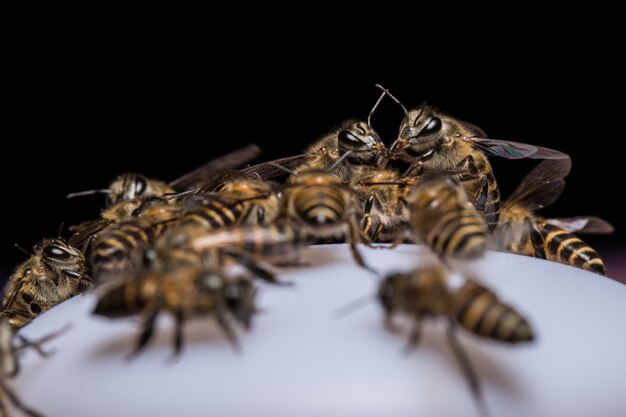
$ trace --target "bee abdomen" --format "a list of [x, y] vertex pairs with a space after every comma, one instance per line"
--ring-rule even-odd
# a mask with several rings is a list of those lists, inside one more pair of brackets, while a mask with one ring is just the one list
[[140, 287], [137, 282], [129, 282], [121, 285], [104, 294], [98, 301], [93, 313], [99, 315], [112, 318], [129, 316], [141, 312], [145, 305], [145, 301], [141, 294]]
[[455, 311], [455, 316], [458, 322], [466, 329], [480, 336], [511, 343], [533, 340], [532, 329], [527, 321], [511, 307], [499, 301], [493, 293], [476, 283], [467, 282], [459, 291], [457, 307]]
[[109, 226], [112, 228], [105, 231], [94, 245], [91, 256], [91, 261], [96, 271], [112, 271], [124, 269], [127, 265], [133, 253], [139, 248], [143, 247], [151, 241], [153, 236], [153, 230], [148, 227], [143, 227], [132, 222]]
[[606, 274], [605, 267], [603, 262], [598, 253], [587, 244], [573, 234], [549, 223], [543, 223], [541, 229], [544, 236], [547, 259], [569, 265], [584, 269], [604, 275]]
[[475, 258], [480, 256], [485, 252], [487, 242], [486, 238], [487, 232], [484, 222], [476, 212], [472, 210], [466, 209], [459, 210], [453, 209], [443, 214], [432, 228], [426, 237], [426, 241], [429, 246], [434, 249], [437, 254], [443, 257], [451, 257], [467, 259]]
[[233, 225], [238, 221], [242, 214], [242, 209], [241, 204], [237, 204], [229, 205], [217, 200], [212, 200], [201, 206], [196, 207], [185, 214], [182, 219], [183, 224], [193, 223], [198, 224], [208, 230], [213, 230]]
[[340, 191], [324, 187], [310, 187], [302, 191], [295, 200], [295, 208], [305, 222], [312, 225], [317, 226], [325, 225], [335, 223], [341, 219], [346, 209], [342, 193]]

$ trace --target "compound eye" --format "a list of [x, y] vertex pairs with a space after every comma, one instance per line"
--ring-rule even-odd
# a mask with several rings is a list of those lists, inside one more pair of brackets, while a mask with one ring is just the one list
[[338, 136], [338, 140], [340, 144], [347, 145], [351, 147], [360, 147], [364, 145], [363, 141], [349, 130], [345, 129], [339, 132]]
[[44, 248], [43, 252], [45, 256], [52, 259], [63, 260], [67, 260], [72, 256], [69, 252], [62, 248], [55, 245], [51, 245]]
[[442, 120], [437, 117], [432, 117], [421, 132], [420, 135], [428, 135], [436, 133], [440, 131], [442, 127], [442, 122], [440, 121]]
[[141, 177], [137, 177], [135, 181], [135, 193], [136, 195], [140, 195], [144, 193], [147, 187], [147, 183], [145, 179]]

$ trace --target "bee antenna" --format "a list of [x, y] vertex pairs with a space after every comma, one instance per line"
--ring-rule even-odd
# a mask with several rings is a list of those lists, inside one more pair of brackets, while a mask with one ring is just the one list
[[395, 102], [401, 107], [406, 117], [408, 118], [408, 112], [405, 106], [394, 96], [390, 93], [388, 89], [386, 89], [379, 84], [375, 84], [375, 86], [381, 90]]
[[[388, 93], [387, 90], [383, 89], [383, 92], [371, 110], [368, 116], [367, 120], [367, 124], [371, 129], [371, 118], [377, 108]], [[375, 85], [379, 86], [378, 84]]]
[[61, 222], [58, 228], [57, 236], [60, 240], [61, 239], [61, 235], [64, 227], [64, 222]]
[[296, 172], [292, 170], [277, 163], [273, 162], [268, 162], [268, 165], [270, 165], [280, 169], [292, 175], [296, 175]]
[[107, 189], [97, 189], [95, 190], [90, 190], [78, 192], [67, 194], [66, 198], [70, 199], [72, 198], [79, 197], [96, 194], [111, 194], [112, 192], [111, 190]]
[[356, 311], [374, 301], [372, 294], [366, 294], [355, 299], [349, 302], [341, 307], [337, 309], [333, 312], [333, 316], [337, 319], [342, 319], [346, 316]]
[[341, 163], [348, 157], [352, 154], [352, 151], [348, 150], [328, 169], [328, 171], [332, 171]]
[[32, 255], [32, 252], [25, 249], [20, 245], [17, 243], [14, 244], [14, 245], [17, 249], [30, 256]]

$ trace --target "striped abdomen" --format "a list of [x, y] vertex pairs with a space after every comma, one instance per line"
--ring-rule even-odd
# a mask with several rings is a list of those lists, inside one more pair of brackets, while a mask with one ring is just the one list
[[196, 206], [186, 212], [181, 219], [181, 224], [188, 225], [197, 225], [202, 227], [206, 230], [215, 230], [236, 224], [241, 219], [244, 214], [244, 205], [241, 203], [228, 203], [220, 199], [216, 198], [203, 201], [203, 204]]
[[98, 239], [95, 243], [91, 255], [91, 263], [95, 273], [118, 271], [122, 271], [129, 268], [133, 257], [138, 255], [138, 250], [145, 248], [147, 244], [151, 242], [153, 238], [155, 230], [150, 224], [139, 221], [133, 221], [125, 223], [110, 225], [99, 235]]
[[147, 300], [142, 293], [142, 282], [138, 280], [133, 280], [127, 282], [112, 289], [100, 297], [94, 311], [95, 314], [113, 318], [130, 316], [140, 313], [146, 305]]
[[545, 243], [546, 258], [550, 260], [569, 265], [584, 269], [604, 275], [606, 274], [604, 264], [598, 253], [587, 244], [573, 234], [546, 222], [542, 222], [541, 229]]
[[434, 217], [432, 225], [426, 233], [424, 241], [440, 256], [467, 259], [475, 258], [482, 255], [486, 248], [486, 241], [487, 230], [482, 219], [472, 207], [464, 207], [459, 209], [455, 208], [443, 212], [438, 216]]
[[293, 197], [293, 204], [296, 212], [300, 218], [307, 224], [313, 226], [321, 226], [330, 225], [341, 221], [347, 209], [344, 194], [344, 190], [326, 186], [303, 186]]
[[458, 322], [466, 329], [480, 336], [490, 338], [501, 341], [513, 343], [533, 340], [533, 335], [529, 323], [511, 307], [499, 301], [492, 292], [473, 281], [467, 281], [458, 291], [455, 295], [455, 301], [454, 314]]
[[200, 251], [215, 248], [226, 248], [230, 247], [243, 250], [254, 255], [271, 256], [277, 255], [290, 254], [297, 248], [311, 243], [311, 239], [299, 228], [290, 222], [276, 222], [276, 223], [264, 226], [250, 226], [233, 228], [214, 232], [194, 239], [192, 245], [195, 249]]

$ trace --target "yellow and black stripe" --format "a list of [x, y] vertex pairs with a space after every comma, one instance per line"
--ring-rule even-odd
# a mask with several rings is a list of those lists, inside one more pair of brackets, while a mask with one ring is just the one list
[[605, 275], [606, 273], [604, 264], [598, 253], [587, 244], [573, 234], [547, 222], [542, 222], [541, 229], [545, 243], [545, 250], [547, 259]]
[[124, 283], [112, 289], [100, 297], [93, 314], [114, 318], [130, 316], [140, 313], [146, 307], [146, 300], [142, 293], [142, 281], [138, 280], [133, 280]]
[[113, 224], [107, 227], [99, 236], [94, 245], [91, 255], [91, 264], [96, 275], [103, 272], [122, 271], [129, 267], [132, 256], [137, 254], [139, 250], [146, 247], [152, 241], [155, 234], [155, 228], [144, 222], [137, 220], [118, 224]]
[[184, 225], [197, 225], [202, 227], [206, 230], [214, 230], [230, 226], [236, 224], [241, 219], [244, 214], [243, 210], [245, 206], [240, 202], [234, 203], [230, 203], [220, 198], [211, 198], [193, 207], [185, 212], [179, 222]]
[[437, 217], [428, 231], [425, 238], [426, 243], [441, 257], [450, 257], [468, 259], [474, 258], [481, 255], [485, 251], [487, 240], [486, 236], [487, 234], [484, 222], [477, 214], [475, 210], [468, 208], [454, 208], [443, 212]]
[[523, 317], [507, 304], [500, 302], [492, 292], [473, 281], [468, 280], [459, 290], [455, 298], [454, 314], [458, 322], [467, 330], [480, 336], [511, 343], [533, 340], [533, 335], [530, 325]]
[[347, 209], [344, 194], [345, 190], [322, 185], [305, 187], [294, 196], [294, 207], [296, 212], [304, 222], [312, 226], [323, 226], [339, 222], [343, 217]]

